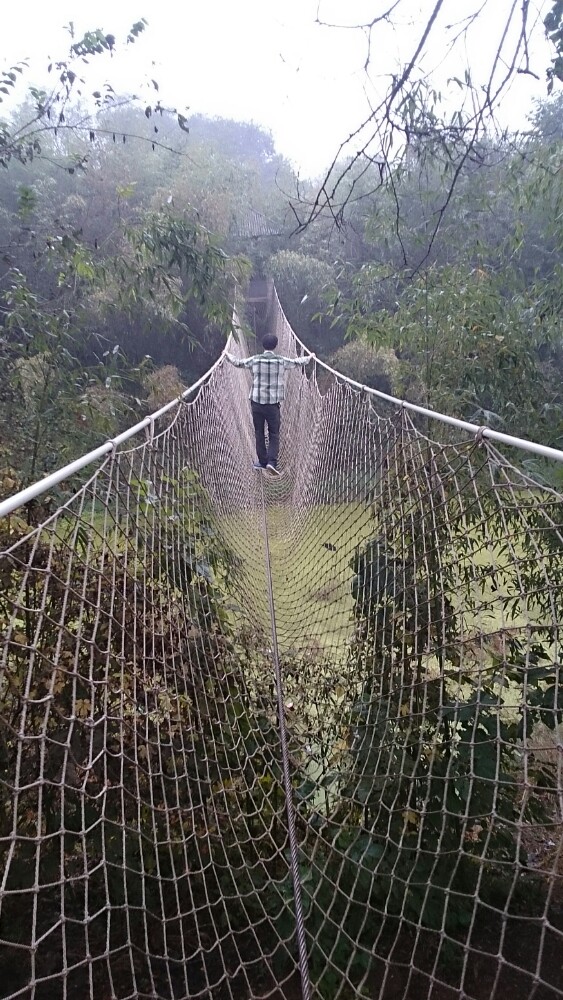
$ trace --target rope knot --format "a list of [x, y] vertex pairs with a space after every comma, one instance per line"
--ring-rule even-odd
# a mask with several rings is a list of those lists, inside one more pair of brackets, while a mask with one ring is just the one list
[[152, 447], [154, 443], [155, 427], [155, 422], [152, 418], [149, 424], [145, 428], [145, 434], [147, 445], [150, 447]]

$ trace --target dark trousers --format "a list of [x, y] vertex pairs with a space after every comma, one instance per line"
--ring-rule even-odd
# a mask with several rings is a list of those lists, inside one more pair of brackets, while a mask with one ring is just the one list
[[[257, 458], [261, 465], [265, 466], [269, 463], [276, 465], [279, 451], [280, 403], [266, 404], [261, 404], [251, 400], [251, 409], [256, 441]], [[268, 428], [268, 444], [266, 447], [265, 430], [266, 423]]]

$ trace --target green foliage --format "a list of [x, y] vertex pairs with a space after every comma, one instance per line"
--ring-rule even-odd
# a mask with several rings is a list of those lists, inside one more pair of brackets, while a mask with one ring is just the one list
[[[563, 139], [563, 94], [559, 93], [553, 95], [548, 99], [541, 101], [536, 101], [530, 119], [535, 133], [532, 137], [536, 145], [536, 155], [534, 165], [534, 169], [530, 172], [532, 176], [539, 173], [538, 169], [541, 158], [540, 154], [542, 145], [547, 153], [552, 143]], [[543, 184], [544, 191], [549, 185]], [[536, 176], [536, 181], [541, 179]]]
[[547, 38], [555, 48], [556, 55], [554, 56], [551, 67], [549, 67], [547, 72], [548, 82], [548, 93], [552, 92], [555, 80], [563, 81], [563, 3], [559, 0], [554, 0], [552, 8], [544, 18], [544, 24]]
[[19, 191], [18, 207], [21, 218], [26, 219], [34, 212], [37, 205], [37, 195], [33, 188], [22, 185]]
[[[359, 548], [351, 564], [356, 636], [350, 655], [350, 670], [359, 688], [337, 743], [329, 742], [319, 777], [312, 782], [305, 762], [295, 789], [300, 817], [307, 825], [302, 844], [301, 868], [311, 970], [323, 998], [372, 994], [374, 936], [379, 960], [396, 948], [400, 927], [440, 936], [435, 967], [450, 971], [459, 962], [469, 928], [490, 910], [532, 913], [542, 900], [542, 882], [527, 869], [521, 833], [527, 823], [551, 823], [557, 787], [557, 767], [533, 752], [532, 732], [539, 722], [553, 729], [563, 720], [559, 666], [552, 652], [557, 649], [563, 574], [560, 501], [548, 492], [528, 496], [524, 490], [510, 503], [505, 494], [482, 491], [480, 504], [460, 511], [459, 496], [464, 494], [464, 464], [456, 472], [458, 483], [440, 473], [440, 455], [430, 449], [415, 456], [399, 443], [386, 459], [395, 472], [392, 489], [383, 491], [384, 501], [374, 500], [374, 520], [380, 531]], [[471, 641], [486, 649], [486, 636], [471, 638], [482, 606], [489, 607], [491, 598], [482, 592], [491, 579], [504, 621], [528, 622], [507, 630], [503, 648], [473, 660]], [[444, 490], [440, 503], [429, 504], [428, 470], [433, 469]], [[483, 551], [495, 544], [495, 568], [483, 564]]]
[[[80, 230], [59, 223], [59, 231], [42, 239], [30, 280], [16, 267], [4, 275], [8, 286], [0, 299], [6, 337], [0, 343], [0, 356], [4, 363], [5, 378], [0, 397], [0, 455], [24, 483], [113, 436], [143, 403], [142, 369], [146, 361], [129, 333], [130, 327], [146, 322], [148, 316], [159, 319], [163, 328], [178, 331], [192, 343], [197, 339], [184, 320], [188, 303], [195, 303], [202, 322], [228, 329], [232, 320], [233, 285], [245, 275], [245, 261], [228, 257], [206, 229], [191, 219], [179, 218], [169, 211], [147, 215], [143, 227], [129, 227], [120, 238], [119, 252], [102, 257], [84, 242]], [[20, 190], [20, 214], [30, 217], [39, 210], [36, 192], [26, 187]], [[118, 318], [118, 344], [111, 336], [111, 317]]]
[[[236, 637], [224, 604], [233, 557], [222, 542], [210, 516], [209, 500], [196, 475], [187, 469], [175, 480], [154, 466], [151, 481], [131, 476], [129, 486], [137, 493], [138, 531], [131, 533], [128, 514], [116, 521], [111, 543], [102, 547], [97, 526], [72, 505], [33, 539], [33, 559], [26, 537], [35, 518], [41, 520], [45, 511], [31, 504], [24, 518], [14, 514], [0, 524], [0, 550], [18, 554], [0, 558], [0, 628], [7, 642], [0, 688], [0, 861], [6, 874], [1, 929], [5, 941], [27, 945], [32, 938], [31, 915], [25, 893], [35, 882], [65, 885], [65, 911], [71, 923], [88, 911], [108, 908], [112, 914], [110, 940], [99, 923], [90, 930], [87, 955], [96, 956], [128, 946], [146, 954], [146, 925], [140, 913], [182, 913], [181, 944], [167, 943], [167, 962], [187, 964], [194, 992], [201, 977], [199, 934], [210, 914], [214, 934], [223, 942], [234, 926], [242, 935], [249, 926], [249, 915], [281, 854], [283, 829], [253, 844], [252, 831], [270, 816], [275, 825], [280, 806], [278, 749], [265, 689], [261, 708], [245, 681], [255, 669], [255, 652]], [[85, 941], [69, 930], [64, 959], [84, 988]], [[0, 972], [18, 989], [29, 976], [25, 958], [12, 969], [6, 960], [7, 948], [0, 960]], [[33, 955], [38, 977], [52, 972], [52, 941]], [[58, 921], [62, 894], [52, 897], [47, 890], [41, 904], [43, 920]], [[233, 893], [232, 871], [245, 887], [244, 900], [225, 911], [224, 899]], [[16, 801], [18, 836], [14, 839], [12, 776], [17, 774], [19, 792]], [[140, 983], [154, 982], [159, 973], [149, 965], [138, 970]], [[236, 973], [236, 957], [225, 943], [221, 960]], [[112, 961], [113, 980], [125, 991], [119, 957]], [[82, 850], [87, 835], [89, 858], [97, 859], [85, 877]], [[249, 886], [246, 871], [262, 873], [263, 885]], [[161, 931], [151, 935], [152, 956], [160, 953]], [[252, 775], [243, 774], [239, 761], [252, 761]], [[125, 936], [119, 913], [130, 908]], [[112, 596], [99, 587], [111, 574]], [[94, 988], [102, 992], [101, 973], [98, 961]], [[25, 585], [25, 611], [16, 605]], [[240, 865], [242, 846], [247, 867]], [[93, 765], [103, 756], [103, 769]]]
[[332, 323], [326, 316], [328, 305], [338, 296], [338, 292], [334, 268], [329, 264], [314, 257], [291, 250], [282, 250], [272, 256], [268, 264], [268, 272], [273, 277], [282, 307], [292, 327], [305, 342], [310, 349], [325, 355], [341, 343], [342, 335], [338, 328], [338, 324]]
[[[357, 649], [366, 677], [362, 695], [355, 708], [354, 742], [350, 751], [350, 779], [342, 786], [342, 776], [334, 776], [351, 807], [364, 811], [364, 821], [377, 840], [379, 822], [388, 834], [389, 872], [403, 873], [412, 898], [408, 905], [428, 927], [464, 927], [470, 916], [478, 868], [471, 860], [477, 855], [492, 875], [496, 893], [501, 891], [506, 864], [519, 864], [519, 849], [513, 830], [521, 809], [518, 779], [522, 763], [519, 742], [524, 730], [503, 702], [504, 683], [508, 680], [520, 690], [515, 702], [554, 727], [562, 717], [553, 700], [559, 667], [552, 660], [553, 625], [537, 626], [532, 648], [524, 635], [511, 635], [503, 658], [475, 672], [468, 663], [463, 624], [476, 608], [475, 580], [480, 576], [476, 554], [482, 544], [471, 530], [472, 517], [465, 512], [462, 525], [458, 523], [454, 495], [441, 509], [445, 545], [455, 541], [455, 554], [439, 560], [432, 550], [421, 557], [427, 515], [422, 508], [411, 520], [412, 530], [397, 536], [392, 516], [387, 511], [386, 530], [359, 552], [354, 562], [356, 611], [360, 623]], [[512, 512], [486, 504], [487, 536], [502, 540], [512, 519], [524, 552], [516, 565], [507, 562], [502, 582], [504, 615], [516, 617], [522, 603], [538, 590], [540, 577], [553, 570], [554, 593], [563, 570], [560, 555], [545, 529], [552, 516], [534, 502], [522, 517], [521, 505]], [[435, 650], [440, 672], [424, 681], [424, 711], [420, 705], [422, 649]], [[524, 816], [546, 817], [541, 798], [531, 793]], [[529, 782], [538, 788], [546, 782], [541, 766], [529, 761]], [[546, 622], [554, 620], [553, 608], [545, 606]], [[448, 593], [455, 593], [460, 610], [456, 612]], [[441, 518], [434, 526], [439, 546]], [[482, 507], [473, 517], [481, 523], [484, 516]], [[512, 878], [506, 878], [506, 891], [513, 891]], [[393, 776], [386, 780], [374, 780], [376, 775]]]
[[[14, 271], [8, 288], [2, 298], [6, 337], [0, 348], [4, 371], [0, 416], [0, 453], [6, 463], [16, 469], [20, 481], [26, 486], [42, 473], [59, 465], [115, 431], [128, 407], [120, 391], [121, 380], [116, 349], [94, 364], [82, 364], [78, 354], [76, 318], [59, 302], [55, 309], [29, 288], [25, 278], [19, 271]], [[59, 271], [59, 283], [63, 285], [71, 271], [75, 280], [85, 276], [86, 265], [79, 251], [73, 245], [68, 256], [65, 249], [65, 274]]]
[[423, 385], [423, 399], [431, 408], [526, 436], [538, 435], [544, 440], [557, 431], [561, 402], [558, 374], [540, 363], [541, 352], [548, 344], [549, 334], [542, 320], [535, 290], [515, 286], [508, 293], [505, 276], [481, 267], [435, 266], [404, 287], [395, 309], [371, 313], [362, 307], [362, 286], [371, 280], [370, 268], [363, 269], [358, 282], [359, 297], [351, 307], [348, 328], [349, 334], [366, 336], [372, 343], [392, 349], [411, 372], [412, 384]]
[[[56, 77], [54, 85], [44, 90], [30, 85], [28, 93], [32, 103], [32, 113], [23, 126], [18, 127], [8, 120], [0, 121], [0, 165], [6, 167], [13, 161], [28, 163], [44, 153], [44, 139], [56, 136], [58, 129], [87, 129], [93, 139], [97, 126], [91, 115], [73, 117], [77, 110], [77, 105], [87, 84], [83, 69], [91, 59], [107, 53], [113, 53], [116, 47], [116, 36], [98, 29], [85, 33], [82, 39], [71, 41], [67, 57], [48, 63], [47, 70]], [[5, 99], [1, 95], [12, 96], [23, 79], [29, 66], [25, 61], [13, 65], [0, 76], [0, 103]], [[89, 95], [95, 107], [102, 108], [113, 104], [117, 98], [111, 84], [105, 83], [103, 91], [95, 90]], [[132, 44], [146, 28], [147, 23], [144, 18], [133, 24], [127, 35], [127, 43]], [[77, 167], [84, 168], [89, 156], [85, 155], [73, 164], [67, 162], [67, 168], [71, 174]], [[159, 101], [150, 112], [164, 112]], [[74, 40], [74, 25], [71, 21], [67, 29]], [[154, 86], [158, 91], [158, 84], [153, 80]]]
[[[394, 396], [401, 396], [404, 389], [402, 381], [403, 367], [393, 350], [385, 347], [378, 347], [358, 339], [354, 339], [338, 349], [329, 359], [330, 365], [344, 375], [362, 384]], [[412, 401], [413, 395], [411, 390], [409, 397]]]
[[[177, 317], [188, 299], [193, 299], [203, 311], [208, 321], [229, 325], [232, 317], [232, 304], [236, 282], [243, 280], [247, 271], [246, 262], [241, 258], [229, 258], [206, 229], [189, 218], [183, 218], [165, 211], [148, 215], [142, 229], [132, 228], [125, 233], [133, 256], [115, 260], [115, 267], [121, 280], [122, 301], [133, 305], [147, 298], [154, 303], [164, 293], [171, 305], [173, 312]], [[177, 274], [182, 284], [175, 287], [174, 278]]]
[[[210, 500], [195, 471], [185, 467], [177, 479], [169, 477], [156, 465], [151, 478], [131, 481], [131, 491], [138, 499], [139, 535], [145, 549], [160, 553], [161, 562], [154, 565], [153, 572], [156, 579], [167, 577], [171, 585], [179, 591], [184, 591], [199, 578], [204, 581], [207, 610], [203, 615], [202, 625], [207, 617], [224, 625], [227, 619], [222, 607], [233, 570], [240, 562], [235, 554], [220, 536], [214, 523]], [[178, 517], [178, 511], [185, 513]]]

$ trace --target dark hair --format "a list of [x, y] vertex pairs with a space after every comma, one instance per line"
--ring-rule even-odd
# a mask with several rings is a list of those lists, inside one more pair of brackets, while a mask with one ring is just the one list
[[274, 350], [277, 346], [278, 342], [278, 338], [273, 334], [266, 334], [262, 340], [262, 345], [265, 350]]

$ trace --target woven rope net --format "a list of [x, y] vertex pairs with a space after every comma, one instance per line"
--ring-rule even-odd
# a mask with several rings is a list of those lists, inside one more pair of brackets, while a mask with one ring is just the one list
[[[199, 391], [141, 437], [112, 452], [57, 499], [42, 497], [0, 520], [0, 995], [35, 1000], [155, 998], [162, 1000], [424, 998], [554, 998], [563, 996], [562, 683], [559, 653], [563, 618], [563, 496], [522, 472], [520, 456], [433, 422], [424, 422], [320, 369], [288, 372], [278, 479], [254, 471], [247, 373], [223, 362]], [[268, 322], [287, 356], [301, 350], [274, 298]], [[246, 354], [243, 335], [230, 349]]]

